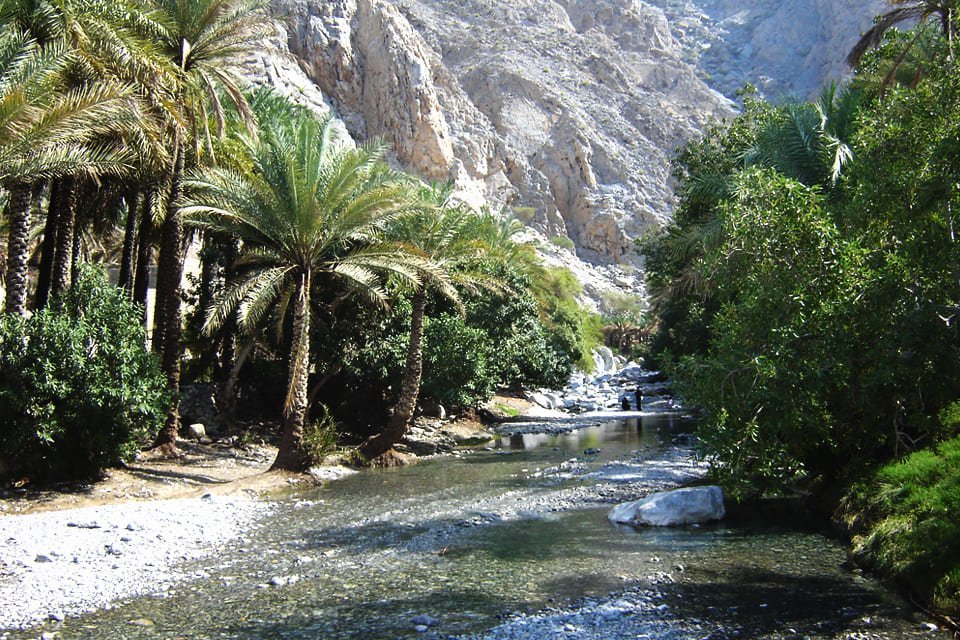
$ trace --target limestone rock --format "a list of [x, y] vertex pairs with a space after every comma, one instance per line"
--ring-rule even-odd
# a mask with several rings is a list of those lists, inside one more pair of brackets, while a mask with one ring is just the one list
[[198, 441], [206, 437], [206, 430], [204, 424], [200, 423], [190, 423], [192, 424], [186, 425], [182, 428], [182, 433], [184, 437]]
[[717, 486], [704, 486], [684, 488], [671, 491], [659, 492], [637, 501], [617, 505], [609, 512], [608, 517], [612, 522], [637, 526], [672, 526], [705, 523], [722, 519], [725, 515], [722, 489]]
[[[471, 205], [506, 203], [551, 252], [550, 264], [576, 265], [579, 260], [619, 268], [587, 279], [586, 294], [599, 301], [610, 287], [642, 292], [642, 259], [634, 249], [634, 239], [669, 220], [674, 202], [669, 160], [677, 146], [698, 135], [711, 120], [735, 113], [728, 97], [749, 80], [773, 98], [789, 93], [807, 97], [828, 79], [842, 75], [845, 52], [884, 4], [883, 0], [756, 0], [467, 0], [272, 0], [276, 31], [248, 63], [249, 76], [321, 111], [334, 110], [351, 136], [360, 142], [380, 135], [392, 145], [395, 163], [426, 178], [455, 180], [460, 196]], [[548, 247], [555, 236], [573, 239], [576, 254]]]

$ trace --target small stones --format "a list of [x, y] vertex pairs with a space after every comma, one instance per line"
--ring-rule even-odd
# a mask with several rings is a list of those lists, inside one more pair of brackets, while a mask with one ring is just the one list
[[154, 627], [155, 623], [151, 620], [146, 618], [138, 618], [138, 619], [129, 620], [128, 624], [132, 626], [145, 627]]
[[48, 619], [56, 622], [62, 622], [65, 618], [64, 614], [59, 611], [49, 612]]
[[300, 580], [301, 576], [295, 575], [290, 575], [288, 576], [273, 576], [269, 581], [269, 585], [275, 587], [280, 587], [287, 586], [296, 582]]
[[43, 554], [37, 554], [35, 558], [34, 557], [34, 562], [39, 563], [50, 563], [54, 560], [47, 555]]
[[425, 614], [420, 614], [411, 619], [411, 623], [417, 626], [434, 627], [439, 625], [440, 621], [437, 619]]

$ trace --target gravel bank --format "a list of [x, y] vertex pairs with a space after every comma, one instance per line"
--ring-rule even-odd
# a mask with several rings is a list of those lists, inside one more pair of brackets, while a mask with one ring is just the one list
[[114, 601], [141, 595], [163, 593], [174, 583], [192, 577], [180, 568], [184, 563], [216, 552], [218, 546], [240, 535], [252, 521], [270, 510], [271, 504], [244, 497], [208, 495], [201, 497], [148, 503], [135, 502], [31, 514], [0, 517], [0, 629], [26, 628], [47, 620], [107, 607]]

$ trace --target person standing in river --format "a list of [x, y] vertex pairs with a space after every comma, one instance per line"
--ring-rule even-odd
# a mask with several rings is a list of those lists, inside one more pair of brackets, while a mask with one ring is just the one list
[[641, 412], [642, 408], [642, 391], [638, 386], [635, 390], [636, 402], [636, 410]]

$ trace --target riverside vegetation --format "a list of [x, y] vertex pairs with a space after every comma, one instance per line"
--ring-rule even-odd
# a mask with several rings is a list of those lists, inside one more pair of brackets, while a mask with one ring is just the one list
[[[849, 56], [857, 71], [849, 86], [828, 88], [816, 102], [770, 105], [746, 91], [741, 115], [681, 150], [676, 161], [680, 200], [674, 221], [662, 235], [646, 240], [651, 288], [660, 325], [651, 353], [671, 374], [688, 402], [703, 408], [700, 443], [718, 478], [740, 497], [799, 492], [817, 496], [846, 494], [837, 515], [853, 536], [856, 555], [888, 577], [910, 586], [921, 599], [948, 617], [960, 615], [960, 509], [957, 402], [960, 397], [960, 247], [956, 230], [960, 190], [960, 76], [955, 53], [956, 2], [897, 2]], [[911, 32], [892, 29], [900, 21], [920, 18]]]
[[[598, 322], [576, 304], [577, 284], [568, 274], [542, 266], [532, 248], [514, 239], [522, 226], [503, 212], [475, 211], [453, 198], [450, 184], [427, 184], [386, 166], [386, 146], [377, 139], [356, 147], [335, 125], [267, 89], [245, 86], [237, 73], [244, 57], [267, 36], [265, 3], [255, 0], [159, 0], [150, 2], [5, 0], [0, 5], [0, 181], [3, 201], [5, 314], [0, 325], [0, 474], [30, 481], [88, 477], [150, 443], [159, 453], [176, 455], [181, 381], [212, 381], [221, 413], [228, 421], [258, 410], [283, 423], [275, 469], [302, 471], [332, 444], [332, 429], [351, 432], [367, 460], [387, 455], [401, 438], [421, 395], [455, 408], [474, 405], [500, 387], [559, 386], [597, 340]], [[182, 288], [186, 246], [192, 238], [200, 245], [200, 274]], [[157, 290], [151, 325], [147, 327], [146, 298], [155, 266]], [[119, 264], [115, 287], [88, 263]]]
[[[162, 453], [176, 454], [181, 381], [214, 381], [222, 414], [236, 417], [253, 406], [273, 407], [283, 425], [275, 469], [303, 470], [330, 434], [314, 422], [351, 431], [366, 458], [386, 457], [402, 436], [421, 394], [454, 406], [470, 406], [498, 387], [559, 386], [596, 339], [597, 320], [578, 308], [570, 274], [543, 268], [530, 247], [516, 241], [518, 225], [500, 213], [471, 211], [453, 198], [448, 185], [426, 184], [385, 165], [383, 144], [349, 145], [327, 121], [266, 90], [244, 87], [235, 72], [242, 59], [265, 35], [259, 0], [3, 0], [0, 9], [0, 175], [3, 196], [5, 314], [0, 325], [0, 472], [10, 477], [52, 479], [93, 474], [150, 441]], [[955, 3], [901, 3], [868, 34], [853, 85], [826, 91], [818, 103], [772, 106], [746, 93], [742, 115], [682, 150], [676, 162], [681, 203], [666, 234], [645, 242], [660, 328], [651, 351], [705, 415], [699, 441], [719, 480], [739, 496], [848, 487], [843, 509], [861, 555], [890, 576], [907, 580], [946, 615], [960, 614], [960, 535], [955, 524], [960, 347], [955, 323], [960, 303], [960, 260], [954, 222], [960, 182], [960, 78], [954, 56]], [[202, 243], [200, 275], [190, 291], [180, 288], [188, 236]], [[119, 263], [116, 287], [83, 262]], [[157, 278], [152, 328], [144, 325], [152, 265]], [[916, 31], [884, 33], [901, 18], [921, 18]]]

